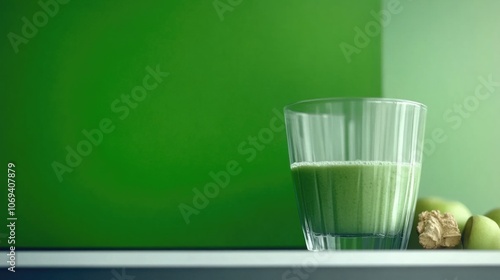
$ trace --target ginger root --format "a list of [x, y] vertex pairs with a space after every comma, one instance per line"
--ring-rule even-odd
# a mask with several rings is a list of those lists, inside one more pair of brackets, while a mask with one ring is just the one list
[[419, 242], [425, 249], [448, 248], [454, 247], [461, 243], [461, 235], [456, 221], [452, 214], [448, 213], [441, 214], [439, 210], [434, 210], [430, 211], [425, 211], [419, 214], [419, 221], [417, 226], [417, 230], [419, 234]]

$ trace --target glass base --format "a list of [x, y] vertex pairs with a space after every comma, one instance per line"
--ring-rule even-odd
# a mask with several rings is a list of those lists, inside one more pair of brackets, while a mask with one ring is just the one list
[[370, 250], [375, 249], [384, 250], [405, 250], [408, 242], [403, 242], [402, 236], [398, 235], [394, 236], [382, 235], [335, 235], [313, 234], [306, 234], [306, 243], [308, 250], [313, 251], [338, 250]]

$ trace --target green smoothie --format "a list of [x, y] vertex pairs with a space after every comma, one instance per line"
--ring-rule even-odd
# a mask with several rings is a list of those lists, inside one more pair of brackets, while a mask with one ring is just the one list
[[308, 233], [318, 236], [355, 237], [366, 236], [400, 237], [403, 231], [403, 227], [408, 223], [416, 194], [420, 169], [420, 165], [401, 164], [378, 161], [348, 161], [346, 162], [304, 162], [292, 164], [291, 168], [299, 205], [303, 227]]

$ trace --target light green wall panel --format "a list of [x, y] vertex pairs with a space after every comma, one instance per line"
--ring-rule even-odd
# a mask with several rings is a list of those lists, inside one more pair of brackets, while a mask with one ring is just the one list
[[500, 206], [500, 123], [500, 47], [499, 19], [500, 2], [493, 0], [469, 1], [401, 1], [403, 9], [384, 30], [382, 54], [383, 60], [383, 96], [412, 99], [428, 105], [428, 120], [426, 134], [427, 138], [420, 191], [421, 196], [440, 196], [461, 201], [471, 208], [473, 213], [482, 214], [490, 209]]

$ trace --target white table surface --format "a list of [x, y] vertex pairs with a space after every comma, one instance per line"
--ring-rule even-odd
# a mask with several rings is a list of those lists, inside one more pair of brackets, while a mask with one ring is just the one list
[[[289, 250], [248, 250], [244, 251], [236, 250], [221, 251], [215, 250], [157, 251], [136, 250], [132, 251], [117, 251], [16, 251], [16, 266], [20, 268], [25, 267], [119, 267], [167, 268], [198, 267], [281, 267], [304, 266], [327, 267], [388, 267], [403, 266], [407, 267], [430, 266], [453, 266], [468, 267], [487, 266], [500, 267], [500, 250], [484, 251], [453, 250], [411, 251], [340, 251], [324, 253]], [[7, 255], [4, 250], [0, 255], [0, 262], [2, 267], [7, 267]]]

